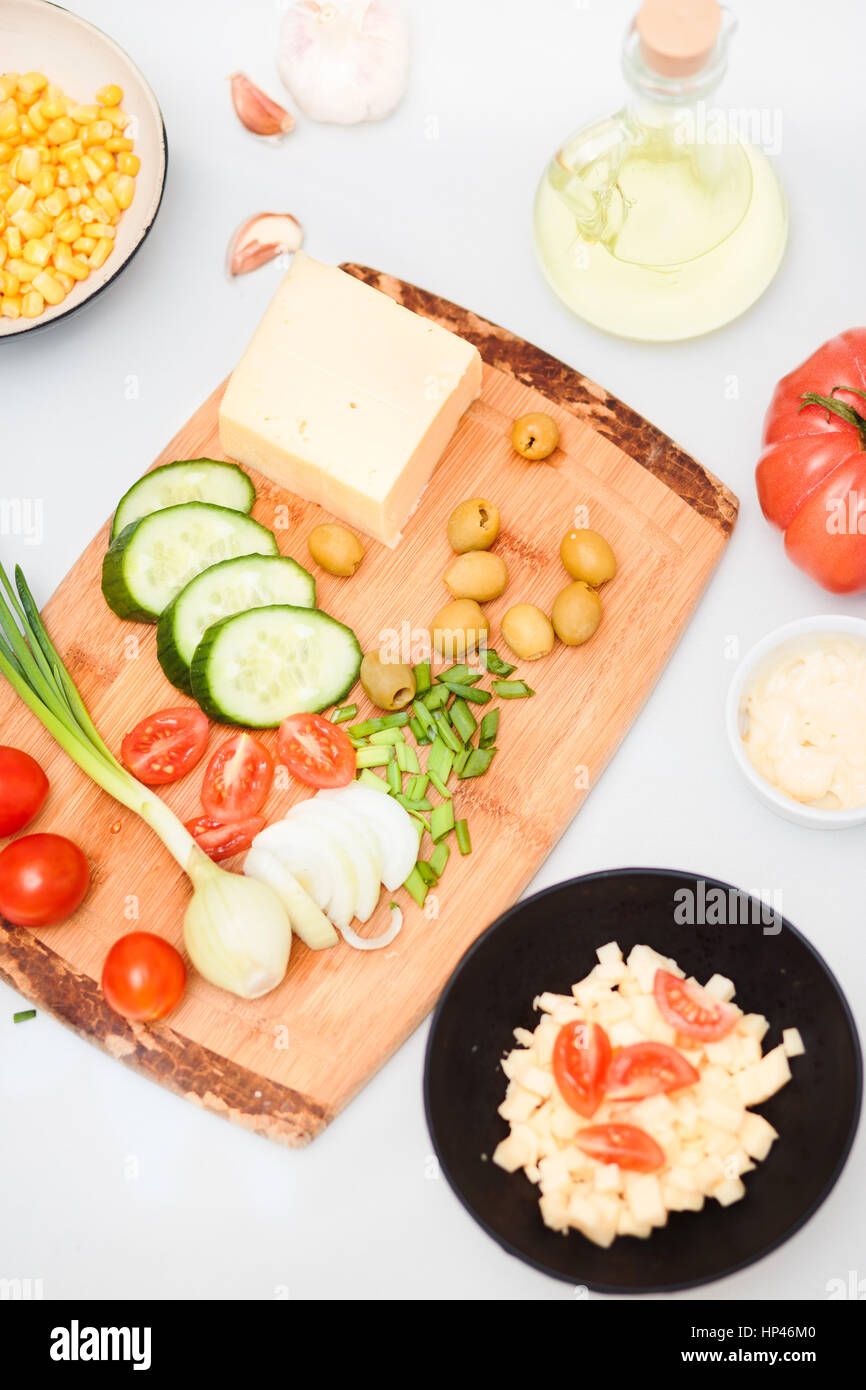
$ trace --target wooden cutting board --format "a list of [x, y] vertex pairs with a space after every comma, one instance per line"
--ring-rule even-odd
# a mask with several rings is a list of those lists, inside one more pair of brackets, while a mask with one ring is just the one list
[[[210, 1110], [284, 1143], [301, 1146], [321, 1131], [427, 1015], [455, 965], [474, 938], [520, 895], [571, 820], [641, 707], [680, 635], [733, 530], [738, 504], [731, 492], [657, 429], [590, 381], [512, 334], [423, 290], [358, 265], [350, 272], [477, 344], [485, 363], [483, 396], [466, 414], [396, 552], [370, 542], [361, 570], [349, 581], [316, 572], [320, 606], [355, 628], [366, 650], [386, 627], [424, 627], [448, 596], [441, 578], [450, 554], [444, 533], [447, 516], [463, 497], [482, 494], [500, 506], [503, 530], [496, 547], [512, 576], [506, 596], [488, 606], [494, 647], [502, 612], [520, 599], [548, 608], [567, 578], [558, 558], [559, 539], [575, 518], [608, 536], [618, 557], [619, 573], [603, 591], [604, 619], [591, 643], [519, 668], [537, 692], [534, 698], [502, 703], [498, 756], [486, 778], [459, 784], [455, 804], [470, 823], [474, 853], [463, 859], [454, 848], [446, 873], [423, 913], [401, 889], [405, 928], [388, 950], [361, 954], [344, 945], [315, 954], [296, 941], [285, 982], [267, 997], [249, 1003], [217, 990], [193, 974], [182, 1005], [166, 1023], [150, 1027], [128, 1023], [107, 1009], [97, 981], [110, 943], [130, 929], [155, 930], [180, 947], [188, 883], [150, 830], [86, 779], [0, 679], [2, 741], [28, 749], [44, 766], [52, 783], [49, 799], [32, 828], [66, 833], [82, 845], [92, 866], [93, 884], [84, 905], [70, 924], [31, 933], [0, 922], [0, 974], [12, 987], [130, 1066]], [[104, 526], [45, 607], [44, 618], [102, 733], [113, 748], [143, 715], [183, 700], [161, 675], [152, 627], [118, 621], [100, 593], [100, 569], [109, 531]], [[254, 475], [259, 497], [252, 515], [275, 529], [281, 550], [308, 565], [306, 535], [324, 513]], [[544, 464], [529, 464], [512, 452], [509, 437], [513, 418], [529, 410], [548, 411], [561, 428], [561, 448]], [[217, 431], [219, 388], [155, 460], [221, 455]], [[198, 813], [201, 770], [165, 792], [182, 819]], [[274, 789], [265, 810], [275, 819], [303, 792]], [[364, 931], [375, 935], [387, 923], [389, 895]], [[214, 726], [209, 752], [227, 735]]]

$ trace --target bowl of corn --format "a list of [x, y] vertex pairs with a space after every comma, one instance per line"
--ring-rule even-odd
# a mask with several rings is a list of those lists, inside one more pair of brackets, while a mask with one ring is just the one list
[[162, 199], [167, 157], [164, 126], [157, 101], [138, 68], [115, 42], [87, 21], [44, 0], [3, 0], [3, 45], [0, 57], [0, 340], [54, 323], [79, 309], [112, 282], [133, 257], [153, 224]]

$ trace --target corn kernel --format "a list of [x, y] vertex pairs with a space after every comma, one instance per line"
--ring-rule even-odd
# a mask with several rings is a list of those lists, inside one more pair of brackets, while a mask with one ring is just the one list
[[32, 212], [25, 209], [20, 209], [14, 213], [11, 220], [20, 231], [25, 239], [41, 238], [47, 230], [47, 223], [40, 217]]
[[12, 257], [20, 256], [23, 246], [23, 240], [20, 229], [13, 225], [6, 227], [5, 238], [9, 254]]
[[37, 151], [34, 147], [23, 146], [17, 152], [11, 163], [11, 170], [13, 177], [22, 182], [31, 183], [41, 166], [41, 162]]
[[11, 111], [7, 105], [0, 109], [0, 140], [7, 140], [16, 139], [20, 134], [20, 122], [17, 110], [11, 103]]
[[21, 295], [4, 295], [0, 309], [0, 315], [7, 318], [15, 319], [21, 316]]
[[22, 114], [19, 120], [19, 135], [23, 138], [30, 139], [35, 137], [37, 133], [27, 114]]
[[42, 294], [34, 290], [30, 290], [22, 296], [21, 312], [24, 317], [33, 318], [37, 318], [44, 311], [45, 303]]
[[55, 120], [64, 116], [66, 112], [67, 106], [66, 101], [61, 97], [50, 96], [41, 102], [40, 107], [41, 114], [49, 121]]
[[60, 271], [55, 268], [54, 273], [55, 278], [63, 287], [67, 294], [73, 289], [76, 282], [72, 276], [67, 273]]
[[0, 273], [0, 288], [5, 296], [9, 297], [14, 296], [18, 293], [20, 285], [19, 278], [7, 268]]
[[129, 114], [118, 108], [104, 108], [101, 118], [110, 121], [116, 133], [122, 135], [126, 132], [127, 128], [130, 124], [131, 119]]
[[71, 205], [77, 205], [81, 203], [82, 199], [82, 193], [80, 189], [72, 185], [69, 186], [68, 193], [69, 201]]
[[85, 146], [100, 145], [113, 135], [114, 128], [111, 122], [107, 120], [97, 120], [84, 127], [83, 138]]
[[26, 95], [34, 95], [44, 89], [47, 85], [47, 77], [43, 74], [37, 71], [30, 71], [20, 76], [17, 81], [18, 90]]
[[17, 74], [6, 74], [0, 75], [0, 103], [4, 103], [9, 99], [13, 97], [17, 87]]
[[107, 238], [101, 238], [94, 249], [90, 254], [87, 260], [87, 264], [92, 268], [100, 268], [106, 261], [113, 248], [113, 244], [111, 240]]
[[80, 187], [88, 183], [87, 173], [80, 158], [73, 156], [68, 160], [67, 164], [73, 184]]
[[117, 206], [121, 211], [126, 210], [132, 203], [135, 191], [134, 179], [127, 175], [119, 175], [114, 187], [111, 191]]
[[28, 240], [25, 244], [23, 252], [23, 258], [27, 263], [35, 266], [39, 269], [44, 268], [50, 260], [53, 248], [46, 238]]
[[71, 159], [76, 157], [80, 159], [84, 152], [84, 147], [81, 139], [77, 138], [61, 144], [58, 148], [58, 152], [59, 160], [68, 164]]
[[70, 253], [66, 247], [58, 247], [54, 259], [55, 269], [71, 276], [76, 280], [82, 280], [87, 278], [89, 271], [87, 262], [83, 259]]
[[44, 207], [46, 212], [55, 218], [60, 217], [67, 208], [69, 201], [69, 197], [67, 192], [64, 188], [55, 187], [53, 191], [44, 198]]
[[93, 251], [96, 245], [97, 238], [88, 235], [84, 235], [78, 237], [72, 244], [72, 251], [86, 255]]
[[24, 284], [31, 282], [35, 276], [39, 271], [39, 267], [32, 264], [20, 258], [16, 258], [8, 261], [8, 267], [18, 280]]
[[32, 190], [24, 185], [19, 185], [11, 196], [6, 201], [6, 213], [10, 218], [20, 210], [29, 210], [33, 206], [36, 196]]
[[112, 107], [117, 106], [123, 98], [123, 90], [116, 84], [109, 84], [99, 89], [95, 92], [95, 100], [103, 106]]
[[[133, 150], [133, 141], [125, 137], [117, 136], [113, 136], [104, 141], [105, 147], [108, 151], [115, 152], [125, 151], [128, 152]], [[1, 136], [3, 131], [0, 131]]]
[[57, 172], [57, 185], [61, 188], [68, 188], [71, 184], [71, 177], [67, 166], [60, 166]]
[[83, 156], [82, 162], [87, 172], [89, 180], [95, 185], [99, 183], [102, 177], [104, 172], [96, 162], [91, 158], [88, 153]]
[[59, 145], [72, 140], [76, 138], [76, 127], [68, 116], [61, 116], [51, 122], [45, 133], [48, 143]]
[[82, 225], [78, 218], [74, 217], [70, 217], [67, 221], [57, 227], [57, 236], [59, 240], [65, 243], [73, 243], [76, 239], [82, 235]]
[[117, 169], [119, 173], [135, 177], [140, 169], [140, 160], [137, 155], [121, 152], [117, 156]]
[[6, 261], [8, 255], [8, 251], [6, 243], [4, 239], [0, 238], [0, 268], [1, 270]]
[[79, 105], [71, 107], [67, 113], [70, 119], [79, 125], [88, 125], [98, 120], [100, 115], [100, 108], [98, 104], [92, 104], [90, 105]]
[[31, 182], [31, 186], [38, 199], [43, 199], [54, 191], [56, 180], [56, 174], [52, 168], [42, 166], [34, 176]]
[[[88, 152], [88, 156], [99, 169], [101, 175], [106, 175], [115, 171], [116, 169], [115, 159], [113, 155], [102, 147], [91, 147]], [[131, 156], [123, 156], [128, 159]]]
[[55, 305], [59, 303], [65, 298], [66, 292], [62, 284], [49, 272], [44, 270], [33, 280], [33, 288], [39, 292], [48, 304]]

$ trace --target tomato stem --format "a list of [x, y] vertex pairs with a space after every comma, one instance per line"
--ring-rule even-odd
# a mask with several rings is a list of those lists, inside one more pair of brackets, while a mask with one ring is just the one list
[[866, 399], [866, 392], [859, 389], [841, 385], [836, 385], [828, 397], [812, 391], [804, 392], [799, 398], [803, 403], [800, 408], [800, 412], [809, 405], [816, 405], [826, 410], [828, 422], [831, 413], [844, 420], [855, 427], [858, 433], [860, 451], [866, 451], [866, 417], [850, 405], [835, 399], [835, 393], [841, 391], [856, 394]]

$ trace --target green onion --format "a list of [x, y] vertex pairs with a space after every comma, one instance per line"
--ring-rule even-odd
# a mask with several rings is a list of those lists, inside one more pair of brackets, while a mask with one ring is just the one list
[[500, 712], [498, 708], [483, 715], [480, 728], [479, 743], [479, 749], [486, 749], [494, 745], [497, 736]]
[[402, 773], [417, 773], [420, 769], [416, 752], [412, 745], [402, 739], [394, 745], [397, 765]]
[[386, 769], [386, 776], [389, 789], [392, 795], [398, 795], [402, 790], [402, 776], [396, 760], [389, 762]]
[[430, 782], [441, 797], [448, 799], [452, 798], [452, 793], [444, 782], [440, 779], [436, 773], [432, 772], [428, 770], [428, 774]]
[[419, 772], [411, 777], [409, 782], [407, 783], [406, 794], [410, 800], [419, 800], [423, 798], [427, 789], [428, 779], [427, 774]]
[[464, 664], [457, 664], [438, 675], [437, 680], [445, 684], [454, 683], [473, 685], [482, 678], [484, 673]]
[[428, 730], [432, 733], [435, 728], [434, 719], [423, 700], [416, 700], [413, 704], [413, 709], [417, 720], [422, 726], [425, 731]]
[[387, 784], [382, 778], [372, 771], [368, 769], [364, 769], [360, 771], [357, 781], [363, 785], [384, 793], [388, 794], [389, 789]]
[[422, 701], [428, 711], [434, 711], [439, 709], [446, 705], [450, 697], [450, 692], [445, 684], [438, 683], [431, 686], [422, 698]]
[[490, 693], [481, 689], [477, 689], [463, 683], [447, 681], [442, 683], [449, 692], [466, 701], [480, 704], [484, 704], [490, 701], [492, 697]]
[[405, 881], [404, 886], [419, 906], [423, 907], [427, 894], [428, 886], [424, 881], [416, 864]]
[[416, 665], [413, 669], [416, 685], [416, 694], [420, 696], [425, 692], [430, 689], [431, 683], [430, 662], [423, 662]]
[[449, 715], [453, 725], [454, 729], [464, 743], [470, 739], [477, 728], [477, 721], [464, 700], [457, 698], [449, 711]]
[[331, 716], [331, 722], [337, 724], [344, 722], [355, 717], [357, 713], [357, 703], [337, 708]]
[[409, 727], [417, 743], [419, 744], [430, 742], [430, 738], [425, 727], [417, 717], [412, 717], [410, 721]]
[[453, 802], [449, 800], [441, 803], [432, 808], [430, 831], [434, 843], [440, 840], [454, 828], [455, 822]]
[[23, 1022], [28, 1021], [36, 1017], [36, 1009], [30, 1009], [17, 1012], [13, 1014], [13, 1023], [17, 1024]]
[[418, 814], [422, 812], [431, 811], [434, 809], [431, 802], [425, 797], [415, 798], [403, 793], [398, 793], [395, 798], [411, 814]]
[[424, 860], [418, 860], [415, 867], [426, 886], [432, 886], [436, 884], [438, 877], [432, 865], [432, 863]]
[[486, 749], [474, 749], [470, 752], [466, 762], [459, 774], [460, 779], [476, 777], [486, 773], [497, 750], [494, 746]]
[[471, 853], [471, 842], [467, 819], [461, 819], [456, 822], [455, 831], [458, 845], [461, 855], [467, 855]]
[[435, 774], [441, 781], [446, 782], [451, 773], [454, 759], [454, 751], [437, 735], [431, 747], [427, 760], [427, 771], [431, 776]]
[[392, 746], [405, 741], [405, 737], [400, 728], [390, 728], [373, 733], [370, 737], [369, 741], [372, 746]]
[[368, 746], [368, 740], [365, 738], [359, 738], [351, 735], [347, 735], [353, 747], [356, 749], [362, 748]]
[[15, 570], [16, 589], [0, 566], [0, 671], [58, 744], [99, 787], [142, 818], [152, 828], [192, 882], [193, 892], [184, 917], [184, 941], [194, 967], [211, 983], [247, 999], [263, 995], [280, 983], [286, 972], [291, 941], [291, 921], [280, 895], [262, 882], [222, 869], [207, 856], [169, 807], [153, 791], [136, 780], [112, 754], [95, 727], [72, 680], [46, 630], [20, 568]]
[[473, 750], [470, 748], [464, 748], [455, 757], [453, 768], [454, 773], [458, 778], [462, 776], [463, 769], [469, 758], [470, 754]]
[[463, 742], [452, 727], [445, 712], [436, 714], [435, 718], [436, 728], [439, 735], [448, 748], [457, 753], [461, 752]]
[[430, 867], [436, 875], [437, 879], [441, 877], [444, 871], [450, 856], [450, 850], [447, 844], [441, 842], [436, 845], [429, 861]]
[[511, 675], [516, 668], [514, 665], [502, 661], [498, 656], [495, 650], [491, 649], [486, 649], [482, 652], [481, 657], [488, 671], [495, 676], [506, 677]]
[[351, 737], [364, 738], [385, 730], [404, 726], [409, 723], [410, 717], [407, 711], [401, 710], [393, 713], [371, 719], [349, 727], [348, 732]]
[[367, 747], [356, 750], [356, 764], [359, 770], [379, 766], [385, 766], [392, 761], [392, 751], [390, 747], [382, 748]]
[[521, 680], [512, 681], [502, 680], [495, 680], [492, 682], [494, 691], [503, 699], [520, 698], [534, 695], [534, 691]]

